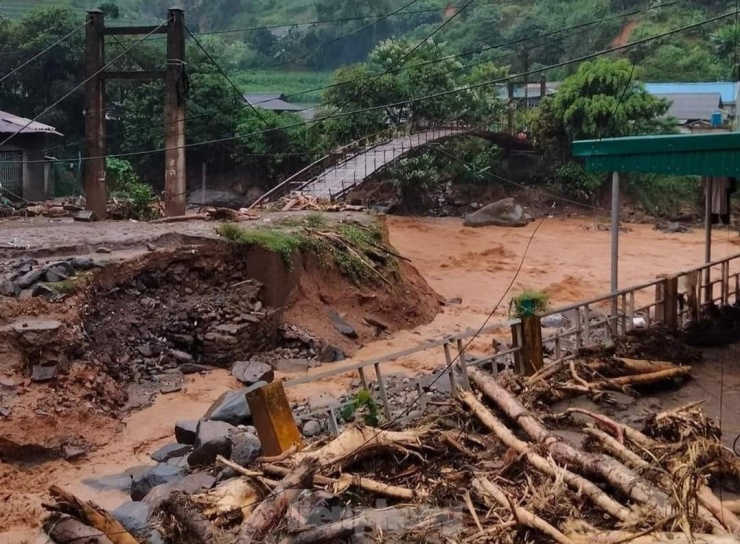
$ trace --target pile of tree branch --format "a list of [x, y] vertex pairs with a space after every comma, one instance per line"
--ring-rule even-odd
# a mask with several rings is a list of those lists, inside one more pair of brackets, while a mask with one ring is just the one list
[[[563, 544], [672, 543], [740, 544], [740, 522], [737, 504], [721, 502], [709, 486], [710, 482], [739, 481], [740, 462], [722, 447], [712, 425], [696, 404], [652, 416], [641, 431], [601, 414], [574, 407], [558, 417], [539, 403], [536, 408], [523, 402], [543, 383], [570, 392], [595, 394], [655, 380], [686, 376], [686, 368], [623, 359], [622, 365], [603, 367], [601, 362], [584, 362], [552, 368], [512, 388], [511, 378], [495, 377], [480, 370], [468, 370], [473, 390], [457, 390], [457, 400], [415, 428], [397, 431], [351, 424], [337, 438], [315, 443], [299, 452], [294, 448], [277, 458], [260, 458], [247, 468], [220, 457], [216, 463], [238, 474], [208, 491], [189, 495], [176, 493], [163, 502], [152, 520], [168, 542], [214, 544], [277, 542], [284, 544], [314, 544], [324, 542], [437, 542], [484, 543], [555, 542]], [[48, 533], [57, 544], [76, 538], [95, 543], [134, 544], [106, 511], [52, 488], [54, 523], [47, 523]], [[584, 440], [564, 439], [563, 429], [580, 434]], [[542, 421], [557, 421], [557, 430]]]

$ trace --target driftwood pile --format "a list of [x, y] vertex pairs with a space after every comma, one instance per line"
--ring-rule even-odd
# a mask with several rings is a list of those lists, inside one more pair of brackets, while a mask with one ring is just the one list
[[[638, 543], [740, 543], [740, 503], [722, 502], [709, 486], [722, 485], [730, 489], [740, 483], [740, 461], [720, 444], [717, 429], [696, 404], [651, 416], [642, 430], [619, 423], [606, 415], [574, 407], [556, 415], [547, 403], [573, 395], [587, 395], [597, 402], [608, 404], [612, 391], [631, 391], [630, 386], [685, 378], [691, 370], [666, 363], [624, 360], [610, 364], [587, 361], [548, 367], [538, 375], [525, 379], [504, 373], [497, 379], [482, 370], [468, 370], [472, 390], [457, 389], [456, 398], [412, 429], [372, 428], [356, 423], [346, 428], [338, 437], [272, 458], [260, 458], [246, 468], [220, 457], [214, 474], [226, 467], [238, 475], [203, 493], [170, 495], [151, 522], [170, 542], [207, 544], [269, 542], [284, 544], [312, 544], [324, 542], [526, 543], [597, 544]], [[89, 544], [132, 544], [138, 540], [102, 510], [52, 487], [52, 494], [57, 500], [47, 534], [58, 544], [82, 537]], [[570, 438], [576, 431], [584, 440]]]
[[364, 206], [345, 204], [337, 204], [325, 199], [296, 192], [293, 192], [288, 195], [274, 202], [266, 202], [258, 207], [272, 211], [305, 211], [328, 212], [355, 211], [361, 211], [366, 210]]

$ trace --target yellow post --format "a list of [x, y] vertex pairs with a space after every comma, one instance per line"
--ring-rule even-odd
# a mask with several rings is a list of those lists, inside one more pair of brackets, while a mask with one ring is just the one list
[[295, 422], [282, 382], [277, 381], [251, 392], [247, 396], [247, 400], [258, 436], [261, 442], [264, 455], [272, 457], [280, 455], [294, 445], [302, 446], [301, 434]]

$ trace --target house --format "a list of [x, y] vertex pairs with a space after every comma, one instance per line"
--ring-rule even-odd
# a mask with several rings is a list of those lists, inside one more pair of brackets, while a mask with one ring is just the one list
[[740, 87], [740, 83], [736, 82], [701, 82], [699, 83], [645, 83], [646, 90], [650, 93], [656, 95], [665, 95], [669, 94], [673, 95], [684, 94], [703, 94], [710, 93], [719, 94], [728, 115], [732, 118], [736, 117], [738, 98]]
[[[556, 92], [559, 86], [559, 82], [550, 82], [546, 83], [530, 83], [526, 85], [520, 84], [514, 84], [500, 87], [499, 91], [499, 95], [502, 100], [507, 101], [511, 98], [512, 101], [522, 106], [529, 108], [537, 107], [545, 96], [553, 96]], [[544, 97], [543, 94], [543, 87], [544, 89]]]
[[723, 110], [724, 104], [720, 93], [671, 93], [661, 94], [657, 93], [653, 96], [667, 100], [670, 104], [667, 116], [677, 119], [679, 131], [684, 133], [707, 132], [721, 132], [730, 130], [729, 115]]
[[244, 100], [250, 105], [279, 113], [288, 112], [297, 114], [306, 120], [312, 120], [316, 110], [313, 106], [294, 104], [287, 101], [284, 93], [250, 93], [243, 96]]
[[5, 112], [0, 110], [0, 142], [15, 134], [7, 144], [0, 146], [0, 195], [12, 201], [26, 200], [31, 201], [45, 200], [54, 194], [51, 186], [50, 169], [51, 162], [45, 157], [44, 151], [47, 146], [48, 136], [62, 136], [53, 127]]

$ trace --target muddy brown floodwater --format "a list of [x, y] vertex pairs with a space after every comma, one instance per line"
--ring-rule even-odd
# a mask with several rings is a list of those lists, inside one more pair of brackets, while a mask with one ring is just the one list
[[[413, 346], [423, 341], [480, 326], [507, 289], [519, 266], [536, 224], [520, 229], [487, 228], [479, 229], [463, 228], [459, 219], [435, 219], [390, 217], [388, 223], [392, 244], [413, 263], [433, 289], [446, 298], [461, 297], [461, 304], [447, 305], [432, 323], [373, 342], [359, 350], [354, 360], [378, 356]], [[0, 521], [14, 522], [12, 526], [0, 526], [0, 543], [15, 544], [32, 541], [42, 514], [41, 503], [44, 491], [51, 483], [63, 485], [83, 498], [94, 500], [111, 509], [127, 499], [123, 492], [91, 488], [84, 480], [119, 474], [125, 469], [148, 463], [148, 454], [171, 438], [175, 420], [198, 418], [224, 390], [238, 388], [236, 383], [225, 371], [216, 371], [204, 377], [188, 377], [183, 393], [159, 398], [154, 405], [124, 419], [124, 430], [77, 465], [57, 461], [34, 467], [12, 467], [0, 464], [0, 483], [16, 482], [15, 490], [0, 492], [0, 511], [10, 515], [9, 508], [24, 509], [12, 515], [0, 516]], [[506, 320], [510, 295], [525, 288], [546, 289], [555, 305], [569, 303], [607, 293], [609, 288], [610, 233], [596, 230], [594, 220], [546, 219], [531, 243], [519, 275], [495, 314], [494, 321]], [[698, 266], [703, 262], [703, 233], [667, 234], [654, 230], [648, 225], [629, 225], [630, 232], [621, 234], [620, 261], [620, 285], [624, 287], [652, 280], [658, 275]], [[441, 364], [439, 351], [429, 351], [399, 360], [384, 368], [387, 373], [413, 374], [438, 368]], [[353, 376], [292, 388], [288, 393], [296, 401], [314, 392], [332, 390], [342, 393]], [[739, 252], [737, 234], [718, 230], [714, 235], [714, 258], [724, 257]], [[482, 351], [490, 350], [491, 338], [482, 338], [471, 347]], [[738, 391], [728, 393], [730, 401], [740, 398]], [[20, 493], [17, 484], [22, 483], [27, 491]], [[123, 224], [126, 229], [134, 230], [133, 225]], [[687, 401], [682, 394], [674, 400]], [[740, 389], [740, 380], [732, 383]], [[702, 396], [701, 387], [694, 392]]]

